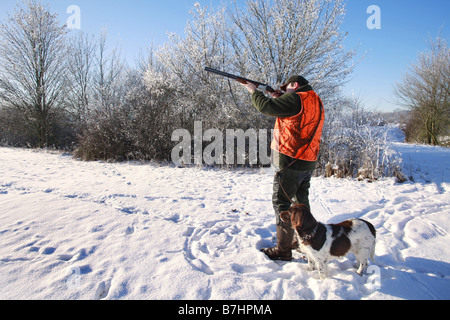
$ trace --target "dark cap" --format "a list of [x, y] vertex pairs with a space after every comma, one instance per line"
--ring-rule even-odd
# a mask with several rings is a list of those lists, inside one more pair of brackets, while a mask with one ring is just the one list
[[288, 79], [287, 83], [281, 86], [281, 90], [286, 91], [287, 87], [290, 83], [298, 83], [300, 87], [308, 85], [309, 83], [304, 77], [300, 76], [293, 76]]

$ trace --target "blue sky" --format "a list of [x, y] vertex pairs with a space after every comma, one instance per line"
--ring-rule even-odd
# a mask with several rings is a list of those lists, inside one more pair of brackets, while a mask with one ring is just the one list
[[[428, 40], [437, 36], [441, 30], [443, 38], [449, 39], [450, 0], [431, 0], [427, 1], [409, 0], [348, 0], [346, 17], [341, 29], [349, 33], [345, 44], [349, 49], [358, 46], [359, 55], [366, 53], [365, 59], [359, 63], [345, 88], [345, 93], [358, 95], [367, 107], [383, 111], [392, 111], [397, 108], [393, 91], [396, 82], [401, 80], [409, 65], [417, 60], [418, 54], [426, 49]], [[97, 36], [104, 27], [108, 29], [109, 41], [118, 43], [124, 56], [132, 63], [137, 57], [140, 50], [144, 50], [152, 44], [163, 44], [167, 39], [167, 31], [182, 34], [191, 9], [196, 2], [210, 6], [218, 5], [220, 1], [202, 0], [173, 0], [159, 1], [129, 0], [125, 1], [109, 0], [41, 0], [48, 5], [52, 11], [58, 13], [62, 22], [66, 21], [69, 16], [66, 9], [71, 5], [78, 5], [81, 10], [81, 29]], [[369, 5], [377, 5], [381, 11], [381, 30], [368, 30], [366, 23], [371, 14], [366, 13]], [[0, 21], [5, 22], [7, 12], [12, 13], [17, 0], [1, 0], [0, 5]]]

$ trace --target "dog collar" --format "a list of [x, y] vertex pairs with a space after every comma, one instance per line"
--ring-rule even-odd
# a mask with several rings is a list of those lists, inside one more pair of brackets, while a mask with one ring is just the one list
[[300, 236], [302, 240], [307, 241], [311, 240], [315, 235], [317, 232], [319, 225], [320, 224], [317, 224], [314, 230], [309, 234], [302, 236]]

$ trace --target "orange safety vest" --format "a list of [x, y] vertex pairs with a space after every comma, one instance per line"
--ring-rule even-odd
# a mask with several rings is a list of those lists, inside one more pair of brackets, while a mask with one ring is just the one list
[[313, 162], [318, 160], [322, 133], [325, 119], [325, 114], [322, 101], [318, 95], [312, 90], [307, 92], [298, 92], [302, 102], [302, 109], [299, 114], [292, 117], [284, 118], [277, 118], [271, 149], [295, 159]]

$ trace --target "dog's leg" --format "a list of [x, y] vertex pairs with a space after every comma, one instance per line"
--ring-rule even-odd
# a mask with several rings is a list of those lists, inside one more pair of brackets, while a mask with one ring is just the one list
[[318, 268], [320, 279], [323, 280], [327, 278], [328, 276], [328, 269], [327, 262], [325, 261], [319, 261], [318, 264]]
[[366, 259], [365, 261], [361, 262], [360, 263], [359, 267], [356, 273], [360, 276], [362, 276], [365, 271], [367, 267], [368, 262], [367, 261]]
[[[314, 269], [315, 262], [313, 258], [309, 253], [309, 251], [307, 247], [303, 245], [299, 237], [297, 238], [299, 241], [299, 248], [304, 255], [305, 253], [308, 263], [308, 271], [313, 271]], [[296, 233], [297, 235], [297, 232]]]
[[371, 247], [371, 250], [370, 255], [371, 259], [375, 264], [375, 251], [376, 245], [376, 241], [374, 238], [373, 243]]
[[370, 257], [374, 262], [375, 246], [375, 239], [367, 239], [367, 241], [365, 242], [363, 247], [359, 249], [358, 255], [356, 255], [357, 260], [359, 264], [359, 267], [356, 273], [362, 276], [368, 266], [369, 260]]
[[309, 255], [307, 256], [308, 262], [308, 271], [313, 271], [315, 268], [315, 262]]
[[321, 280], [323, 280], [328, 277], [328, 266], [327, 262], [328, 258], [327, 257], [323, 255], [320, 255], [315, 257], [316, 259], [316, 264], [319, 274]]
[[362, 276], [368, 265], [368, 261], [371, 251], [371, 249], [369, 248], [361, 248], [355, 255], [357, 260], [358, 268], [359, 269], [355, 272], [359, 275]]

